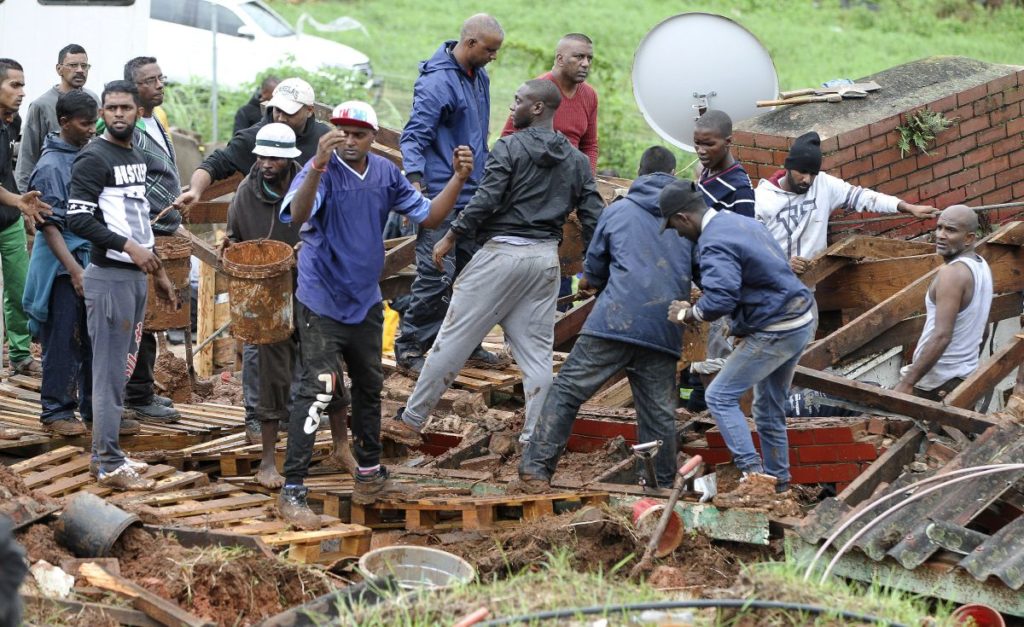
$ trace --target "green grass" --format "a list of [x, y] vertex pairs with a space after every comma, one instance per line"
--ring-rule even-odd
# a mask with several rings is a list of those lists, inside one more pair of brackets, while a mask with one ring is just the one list
[[[737, 21], [754, 33], [770, 51], [779, 75], [780, 90], [808, 87], [836, 77], [857, 78], [922, 57], [934, 55], [963, 55], [991, 62], [1020, 63], [1024, 28], [1024, 9], [1010, 5], [992, 14], [971, 0], [877, 0], [878, 12], [863, 7], [841, 10], [838, 0], [718, 1], [641, 0], [625, 4], [611, 0], [566, 0], [556, 4], [531, 0], [492, 0], [485, 5], [464, 0], [429, 1], [419, 0], [315, 0], [294, 4], [280, 0], [271, 0], [272, 6], [293, 23], [303, 11], [324, 23], [344, 14], [363, 22], [370, 37], [358, 31], [320, 34], [367, 52], [378, 73], [387, 81], [386, 97], [395, 107], [382, 116], [389, 125], [401, 126], [408, 114], [418, 62], [430, 56], [443, 40], [456, 37], [463, 19], [484, 7], [501, 21], [507, 36], [498, 60], [487, 67], [492, 79], [492, 134], [495, 138], [504, 121], [513, 91], [522, 81], [550, 68], [554, 44], [562, 33], [583, 30], [595, 40], [596, 62], [591, 81], [600, 95], [601, 168], [617, 168], [623, 175], [631, 176], [640, 153], [648, 144], [664, 144], [645, 124], [632, 98], [630, 71], [634, 49], [647, 31], [661, 20], [684, 11], [714, 11]], [[697, 63], [709, 52], [694, 50], [692, 58], [666, 60], [666, 79], [685, 73], [687, 66]]]

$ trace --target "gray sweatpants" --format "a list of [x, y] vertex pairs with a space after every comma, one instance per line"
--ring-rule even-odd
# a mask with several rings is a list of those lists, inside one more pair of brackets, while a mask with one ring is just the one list
[[501, 326], [514, 358], [523, 373], [526, 402], [526, 418], [520, 441], [527, 442], [532, 434], [552, 379], [555, 304], [559, 287], [559, 262], [556, 241], [548, 241], [522, 246], [489, 241], [476, 253], [454, 284], [452, 299], [438, 335], [428, 356], [402, 418], [417, 429], [421, 429], [442, 395], [455, 379], [470, 355], [496, 324]]
[[99, 267], [89, 264], [84, 275], [84, 288], [88, 330], [93, 349], [93, 431], [92, 454], [104, 472], [112, 471], [124, 463], [124, 454], [119, 445], [119, 433], [123, 410], [125, 386], [135, 366], [142, 334], [147, 292], [147, 275], [141, 271], [122, 268]]

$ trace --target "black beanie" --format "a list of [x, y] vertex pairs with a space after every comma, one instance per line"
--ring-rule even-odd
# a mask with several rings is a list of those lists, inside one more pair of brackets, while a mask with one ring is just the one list
[[785, 160], [784, 167], [789, 170], [795, 170], [803, 173], [818, 174], [821, 168], [822, 158], [820, 137], [816, 132], [812, 131], [797, 138], [794, 142]]

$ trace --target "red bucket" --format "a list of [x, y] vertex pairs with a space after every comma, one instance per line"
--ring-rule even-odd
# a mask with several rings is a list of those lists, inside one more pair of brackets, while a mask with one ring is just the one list
[[1005, 627], [1006, 623], [1000, 613], [994, 609], [984, 604], [967, 604], [960, 607], [953, 612], [951, 617], [956, 625], [963, 625], [970, 624], [976, 627]]
[[[666, 505], [664, 501], [651, 498], [644, 498], [634, 503], [632, 510], [633, 521], [641, 535], [649, 537], [654, 533]], [[682, 542], [684, 535], [684, 528], [682, 519], [678, 513], [673, 510], [665, 530], [658, 543], [655, 553], [655, 557], [662, 558], [672, 553]]]

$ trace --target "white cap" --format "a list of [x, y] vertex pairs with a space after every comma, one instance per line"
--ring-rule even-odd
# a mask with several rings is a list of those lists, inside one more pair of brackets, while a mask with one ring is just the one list
[[289, 78], [279, 83], [274, 90], [271, 99], [266, 103], [266, 107], [273, 107], [281, 110], [288, 115], [293, 115], [304, 106], [313, 105], [315, 100], [314, 90], [310, 84], [301, 78]]
[[256, 136], [255, 146], [252, 152], [257, 155], [266, 157], [295, 158], [301, 154], [300, 150], [296, 148], [296, 137], [292, 127], [282, 123], [270, 123], [261, 127]]
[[360, 126], [372, 129], [376, 131], [379, 130], [378, 120], [375, 111], [372, 106], [365, 102], [356, 100], [352, 100], [340, 104], [334, 108], [330, 120], [334, 125], [345, 125]]

